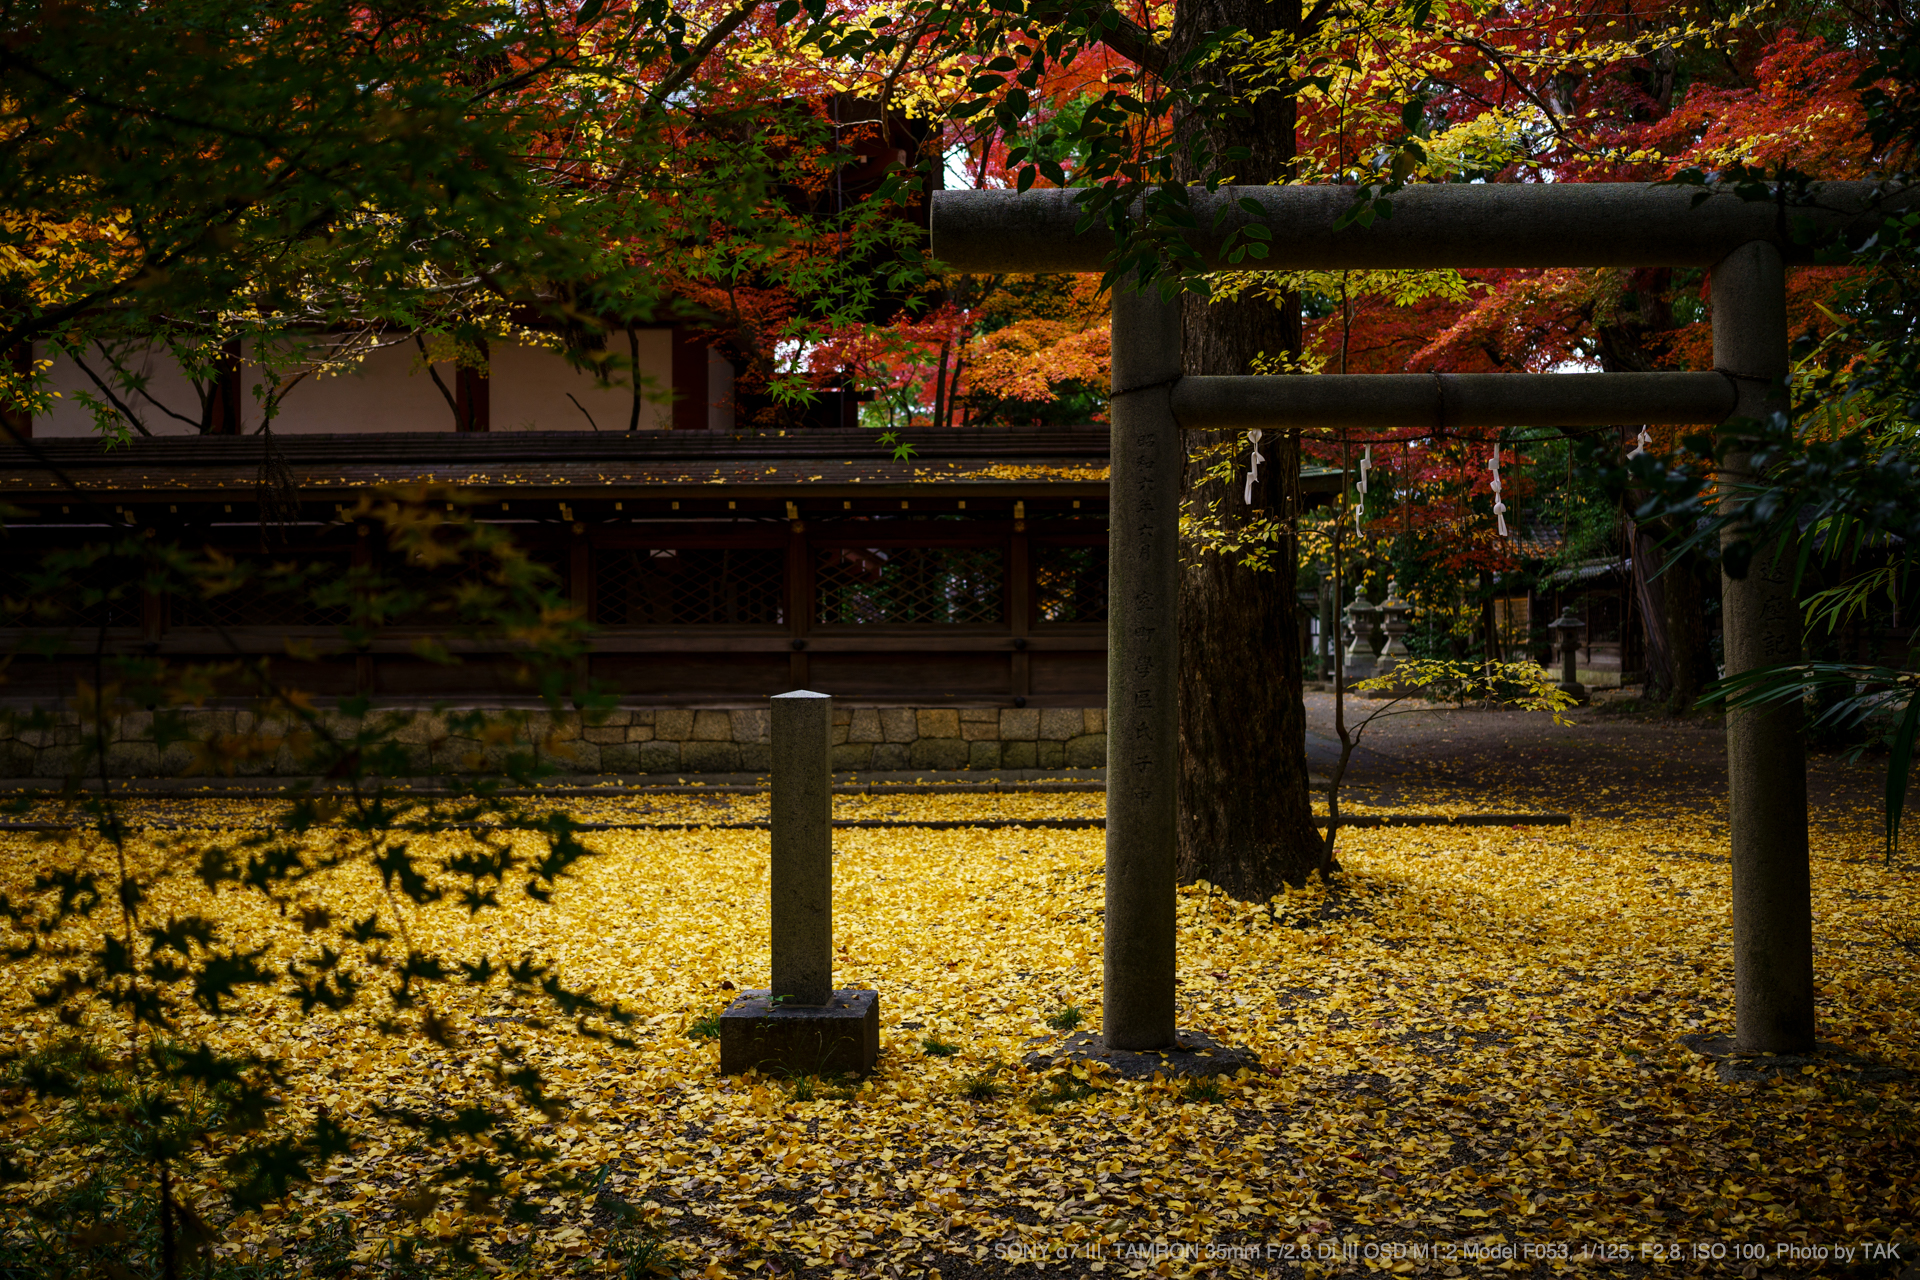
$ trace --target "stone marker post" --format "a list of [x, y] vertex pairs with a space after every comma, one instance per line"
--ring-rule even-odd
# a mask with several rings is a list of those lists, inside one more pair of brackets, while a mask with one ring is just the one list
[[[1815, 1037], [1805, 759], [1797, 704], [1785, 703], [1766, 708], [1730, 711], [1726, 718], [1730, 801], [1736, 1045], [1740, 1050], [1795, 1053], [1813, 1049]], [[1733, 251], [1712, 268], [1710, 285], [1715, 366], [1736, 381], [1739, 403], [1730, 427], [1738, 440], [1740, 421], [1761, 421], [1787, 409], [1788, 338], [1783, 261], [1774, 245], [1754, 241]], [[1730, 677], [1755, 668], [1798, 661], [1802, 619], [1791, 588], [1797, 548], [1791, 540], [1762, 549], [1743, 579], [1723, 578], [1724, 671]], [[1749, 452], [1736, 444], [1725, 456], [1719, 476], [1723, 495], [1752, 478]]]
[[1182, 333], [1179, 301], [1163, 301], [1155, 284], [1141, 291], [1124, 282], [1114, 289], [1112, 320], [1108, 744], [1103, 1037], [1109, 1049], [1166, 1049], [1175, 1043], [1178, 513], [1184, 452], [1169, 400], [1181, 373]]
[[770, 886], [771, 990], [744, 992], [721, 1016], [722, 1072], [731, 1075], [759, 1067], [799, 1075], [867, 1074], [874, 1068], [878, 1047], [878, 997], [875, 991], [833, 989], [831, 761], [832, 697], [803, 690], [771, 697], [772, 768]]
[[771, 967], [772, 993], [776, 1000], [802, 1006], [824, 1006], [832, 989], [832, 870], [831, 775], [832, 697], [807, 691], [796, 691], [771, 698]]

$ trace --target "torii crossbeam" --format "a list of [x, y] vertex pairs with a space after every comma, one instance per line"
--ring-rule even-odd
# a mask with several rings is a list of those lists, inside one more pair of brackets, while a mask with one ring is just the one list
[[[1876, 221], [1886, 192], [1869, 183], [1826, 183], [1789, 205], [1681, 186], [1630, 184], [1454, 184], [1410, 187], [1392, 197], [1392, 217], [1340, 227], [1355, 190], [1322, 186], [1234, 187], [1192, 194], [1198, 228], [1188, 236], [1203, 265], [1220, 266], [1219, 248], [1229, 230], [1257, 219], [1272, 235], [1262, 269], [1701, 266], [1710, 268], [1715, 373], [1640, 374], [1183, 377], [1180, 308], [1153, 289], [1117, 288], [1112, 321], [1112, 431], [1104, 1040], [1111, 1049], [1158, 1050], [1174, 1044], [1178, 535], [1182, 428], [1587, 425], [1760, 421], [1787, 407], [1786, 264], [1807, 260], [1813, 238]], [[1737, 1045], [1747, 1051], [1796, 1052], [1813, 1048], [1814, 1021], [1805, 762], [1795, 709], [1733, 711], [1727, 718]], [[935, 193], [931, 222], [933, 254], [953, 270], [981, 273], [1101, 272], [1114, 241], [1104, 226], [1080, 233], [1073, 191]], [[1787, 556], [1724, 583], [1723, 623], [1727, 674], [1796, 659], [1801, 628]], [[1750, 468], [1739, 451], [1723, 460], [1722, 483], [1738, 483]]]

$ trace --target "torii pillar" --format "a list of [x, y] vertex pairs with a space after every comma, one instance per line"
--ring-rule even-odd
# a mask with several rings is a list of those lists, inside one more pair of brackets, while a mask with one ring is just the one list
[[1155, 284], [1143, 290], [1121, 285], [1113, 297], [1109, 558], [1108, 737], [1103, 1037], [1108, 1049], [1158, 1050], [1175, 1043], [1176, 872], [1177, 826], [1178, 517], [1184, 453], [1170, 398], [1183, 364], [1180, 304], [1163, 300]]
[[[1735, 993], [1735, 1047], [1743, 1052], [1803, 1053], [1815, 1047], [1810, 871], [1805, 757], [1800, 712], [1793, 702], [1762, 708], [1730, 710], [1726, 718]], [[1743, 422], [1763, 421], [1790, 408], [1786, 387], [1789, 364], [1784, 261], [1774, 244], [1750, 241], [1712, 266], [1710, 280], [1715, 366], [1734, 380], [1739, 401], [1729, 426], [1736, 442]], [[1726, 675], [1799, 660], [1802, 617], [1791, 586], [1797, 554], [1792, 539], [1763, 546], [1743, 579], [1723, 578], [1723, 643]], [[1736, 445], [1724, 457], [1719, 476], [1722, 502], [1730, 500], [1736, 487], [1753, 479], [1749, 450]], [[1722, 537], [1731, 543], [1740, 533], [1730, 528]]]

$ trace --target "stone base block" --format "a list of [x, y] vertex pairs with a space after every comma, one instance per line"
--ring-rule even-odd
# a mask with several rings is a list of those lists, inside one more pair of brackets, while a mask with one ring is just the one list
[[720, 1016], [721, 1072], [730, 1076], [755, 1069], [776, 1074], [824, 1076], [871, 1073], [876, 1065], [879, 1045], [878, 992], [846, 989], [834, 991], [825, 1006], [776, 1005], [767, 990], [742, 992]]
[[1886, 1083], [1913, 1079], [1912, 1073], [1898, 1065], [1848, 1051], [1837, 1045], [1819, 1041], [1813, 1050], [1800, 1054], [1779, 1054], [1741, 1050], [1734, 1037], [1702, 1033], [1677, 1036], [1679, 1044], [1714, 1062], [1719, 1080], [1730, 1083], [1765, 1080], [1779, 1077], [1798, 1078], [1808, 1066], [1820, 1067], [1843, 1079], [1867, 1083]]
[[1028, 1054], [1023, 1060], [1029, 1068], [1044, 1070], [1077, 1062], [1105, 1064], [1117, 1077], [1142, 1080], [1158, 1074], [1171, 1079], [1237, 1074], [1241, 1069], [1260, 1070], [1259, 1057], [1250, 1050], [1222, 1045], [1199, 1031], [1178, 1031], [1175, 1045], [1163, 1050], [1121, 1050], [1108, 1048], [1099, 1033], [1084, 1031], [1071, 1034], [1057, 1047]]

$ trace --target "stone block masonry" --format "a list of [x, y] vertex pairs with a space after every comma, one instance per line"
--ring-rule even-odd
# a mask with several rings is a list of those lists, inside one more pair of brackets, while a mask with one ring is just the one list
[[[426, 711], [384, 710], [373, 714], [387, 719], [415, 774], [468, 773], [498, 767], [510, 750], [534, 750], [565, 774], [663, 774], [765, 772], [772, 766], [769, 714], [764, 708], [623, 709], [598, 717], [515, 710], [512, 742], [484, 742], [453, 735], [445, 719]], [[1089, 768], [1106, 764], [1106, 708], [895, 707], [836, 707], [832, 714], [831, 763], [837, 772]], [[192, 741], [157, 745], [150, 712], [132, 711], [113, 721], [108, 736], [108, 764], [116, 776], [148, 777], [229, 771], [236, 776], [288, 776], [297, 773], [300, 726], [240, 710], [207, 708], [182, 712]], [[57, 710], [37, 722], [19, 708], [0, 716], [0, 777], [58, 779], [73, 773], [84, 734], [69, 710]]]

